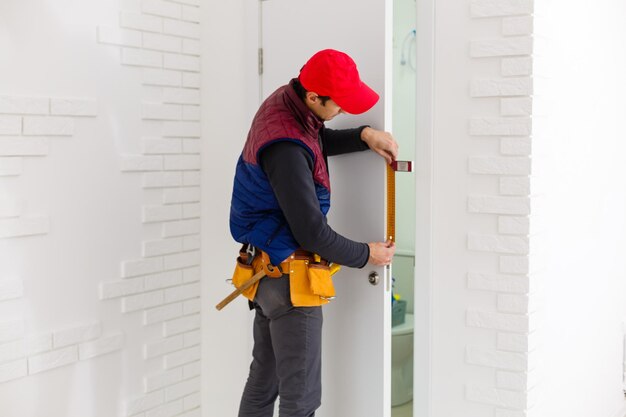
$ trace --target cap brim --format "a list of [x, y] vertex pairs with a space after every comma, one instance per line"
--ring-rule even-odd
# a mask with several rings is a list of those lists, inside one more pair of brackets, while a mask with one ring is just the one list
[[361, 82], [359, 89], [346, 96], [340, 97], [331, 97], [334, 102], [345, 112], [351, 114], [360, 114], [365, 112], [372, 108], [376, 104], [379, 99], [379, 95], [366, 84]]

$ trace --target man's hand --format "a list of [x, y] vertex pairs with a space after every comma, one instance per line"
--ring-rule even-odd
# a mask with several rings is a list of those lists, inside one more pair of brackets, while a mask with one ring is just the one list
[[389, 240], [386, 242], [372, 242], [368, 244], [370, 250], [370, 254], [368, 262], [375, 265], [389, 265], [391, 262], [395, 252], [396, 247], [394, 242]]
[[384, 158], [388, 164], [389, 164], [397, 159], [398, 151], [398, 144], [390, 133], [374, 129], [370, 127], [365, 127], [361, 133], [361, 139], [368, 144], [369, 148]]

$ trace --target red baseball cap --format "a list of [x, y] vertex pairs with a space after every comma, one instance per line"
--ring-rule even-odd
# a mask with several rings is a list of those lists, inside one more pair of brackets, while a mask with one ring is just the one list
[[300, 82], [307, 91], [311, 91], [323, 96], [329, 96], [344, 111], [351, 114], [361, 114], [373, 107], [379, 99], [379, 95], [361, 80], [355, 62], [345, 53], [331, 49], [325, 49], [314, 54], [301, 69], [299, 77]]

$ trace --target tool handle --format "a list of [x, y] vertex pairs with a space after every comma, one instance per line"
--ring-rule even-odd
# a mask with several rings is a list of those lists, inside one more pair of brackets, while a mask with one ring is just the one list
[[243, 283], [240, 287], [236, 288], [233, 292], [226, 297], [219, 303], [216, 305], [216, 309], [219, 311], [222, 309], [232, 301], [244, 291], [253, 285], [266, 275], [264, 270], [261, 270], [252, 277]]

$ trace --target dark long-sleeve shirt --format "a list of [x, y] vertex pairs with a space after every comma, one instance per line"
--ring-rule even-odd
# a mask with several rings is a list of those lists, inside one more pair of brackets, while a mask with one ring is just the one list
[[[314, 162], [312, 156], [304, 147], [290, 141], [279, 141], [265, 148], [260, 155], [261, 166], [268, 178], [283, 213], [294, 237], [303, 249], [316, 253], [332, 262], [352, 267], [362, 267], [367, 263], [369, 256], [369, 246], [365, 243], [353, 241], [337, 233], [328, 225], [325, 217], [321, 212], [315, 189], [312, 173]], [[369, 149], [367, 145], [360, 137], [364, 126], [356, 129], [333, 130], [324, 127], [320, 132], [324, 157]]]

